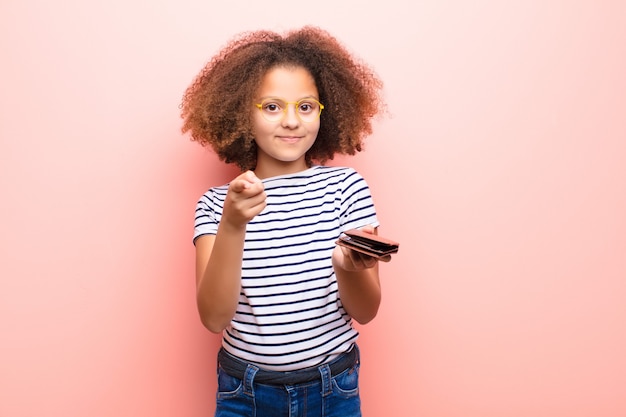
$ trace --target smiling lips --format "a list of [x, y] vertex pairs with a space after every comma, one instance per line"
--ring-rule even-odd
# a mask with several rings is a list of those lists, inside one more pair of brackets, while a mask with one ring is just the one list
[[283, 141], [287, 143], [294, 143], [298, 142], [301, 138], [302, 137], [292, 136], [279, 136], [278, 138]]

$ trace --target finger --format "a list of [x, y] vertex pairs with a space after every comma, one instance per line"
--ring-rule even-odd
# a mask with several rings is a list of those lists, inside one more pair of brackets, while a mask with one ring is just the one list
[[265, 199], [266, 198], [264, 186], [262, 182], [258, 182], [254, 183], [248, 183], [245, 188], [242, 192], [243, 195], [248, 198], [259, 196], [263, 199]]
[[386, 255], [378, 259], [378, 261], [384, 262], [386, 263], [391, 261], [391, 255]]
[[248, 170], [248, 171], [245, 172], [243, 176], [251, 183], [257, 183], [262, 181], [257, 177], [253, 171]]
[[352, 256], [353, 251], [350, 249], [343, 246], [338, 245], [337, 247], [338, 247], [342, 255], [343, 261], [342, 263], [345, 270], [353, 270], [355, 269], [354, 260]]
[[230, 189], [234, 192], [240, 193], [248, 189], [252, 188], [256, 188], [256, 193], [250, 194], [253, 195], [264, 189], [263, 185], [260, 179], [251, 171], [246, 171], [237, 177], [232, 181], [230, 185]]
[[366, 269], [371, 268], [376, 265], [377, 260], [378, 259], [370, 256], [360, 254], [359, 256], [361, 264]]
[[367, 225], [363, 227], [360, 229], [364, 232], [371, 234], [375, 234], [375, 229], [374, 227], [370, 225]]
[[373, 266], [372, 258], [366, 255], [354, 250], [350, 249], [348, 257], [355, 271], [356, 270], [366, 269]]
[[246, 189], [250, 188], [258, 184], [262, 185], [262, 183], [260, 179], [251, 171], [247, 171], [238, 177], [238, 178], [243, 181], [244, 181], [245, 186], [245, 190]]
[[244, 191], [246, 188], [248, 184], [248, 182], [244, 180], [236, 179], [230, 183], [229, 190], [236, 193], [240, 193]]
[[233, 191], [234, 192], [239, 193], [246, 189], [246, 188], [249, 183], [249, 182], [246, 178], [246, 173], [245, 173], [238, 176], [230, 182], [229, 189], [229, 191]]
[[256, 194], [249, 197], [248, 197], [246, 202], [249, 207], [254, 208], [261, 206], [265, 207], [266, 203], [266, 196], [265, 194], [262, 190], [261, 192]]

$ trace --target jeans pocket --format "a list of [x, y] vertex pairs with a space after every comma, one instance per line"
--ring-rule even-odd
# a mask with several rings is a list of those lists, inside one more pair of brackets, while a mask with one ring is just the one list
[[359, 371], [360, 365], [358, 363], [332, 378], [333, 392], [338, 395], [345, 397], [345, 398], [357, 396], [359, 395], [359, 389], [358, 385], [359, 379]]
[[241, 394], [242, 388], [242, 380], [236, 378], [229, 375], [220, 367], [218, 367], [217, 377], [218, 379], [217, 395], [217, 399], [223, 399], [232, 398], [236, 397]]

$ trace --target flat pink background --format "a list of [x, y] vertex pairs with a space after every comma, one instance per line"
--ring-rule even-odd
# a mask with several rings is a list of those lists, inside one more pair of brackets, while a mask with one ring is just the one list
[[354, 165], [369, 181], [381, 216], [381, 234], [402, 242], [399, 255], [382, 269], [384, 298], [378, 319], [361, 329], [363, 410], [366, 416], [481, 417], [620, 417], [626, 415], [626, 5], [623, 1], [410, 1], [390, 0], [366, 6], [362, 1], [270, 2], [151, 1], [5, 0], [0, 5], [0, 196], [0, 417], [197, 417], [213, 415], [215, 355], [219, 338], [202, 329], [194, 305], [192, 222], [196, 199], [210, 186], [223, 183], [234, 175], [206, 151], [180, 134], [179, 103], [183, 91], [208, 58], [236, 32], [261, 28], [283, 30], [309, 23], [325, 27], [374, 67], [385, 81], [391, 117], [380, 121], [363, 154], [332, 163]]

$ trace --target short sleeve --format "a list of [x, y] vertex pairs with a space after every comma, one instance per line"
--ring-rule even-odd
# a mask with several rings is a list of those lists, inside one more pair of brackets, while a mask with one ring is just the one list
[[217, 233], [218, 223], [216, 212], [216, 206], [213, 192], [208, 190], [199, 200], [196, 206], [195, 215], [193, 240], [194, 244], [198, 238], [204, 235], [211, 234], [215, 235]]
[[341, 212], [341, 219], [342, 231], [348, 230], [354, 228], [360, 228], [367, 225], [371, 225], [378, 228], [379, 224], [373, 199], [368, 185], [365, 180], [359, 173], [352, 169], [348, 169], [342, 183]]

